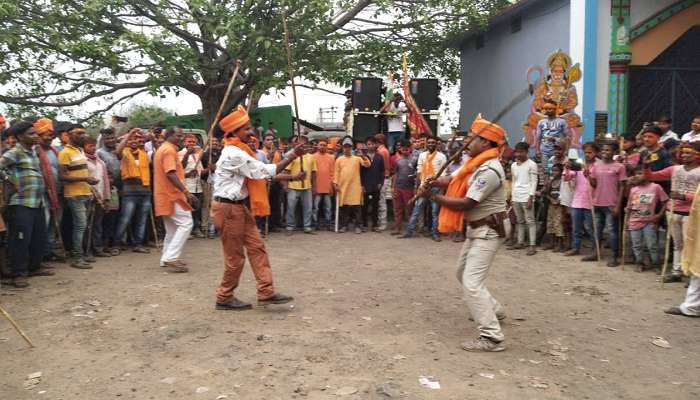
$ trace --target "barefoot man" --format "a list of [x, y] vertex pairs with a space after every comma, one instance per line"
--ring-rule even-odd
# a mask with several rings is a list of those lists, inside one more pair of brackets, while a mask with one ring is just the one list
[[285, 169], [302, 151], [302, 145], [297, 145], [289, 155], [276, 164], [265, 164], [257, 160], [254, 152], [247, 144], [250, 136], [256, 133], [245, 108], [239, 106], [236, 110], [221, 120], [219, 124], [224, 133], [225, 146], [216, 165], [213, 194], [214, 198], [211, 211], [213, 222], [220, 235], [223, 246], [224, 258], [224, 274], [217, 292], [216, 309], [223, 310], [249, 310], [253, 306], [234, 297], [234, 290], [237, 288], [247, 255], [257, 283], [257, 291], [258, 305], [283, 304], [292, 301], [293, 297], [274, 292], [271, 269], [264, 243], [261, 238], [251, 211], [261, 207], [269, 209], [266, 187], [266, 181]]
[[[505, 132], [503, 128], [478, 116], [471, 126], [471, 134], [475, 135], [468, 145], [470, 160], [451, 175], [437, 179], [430, 179], [427, 184], [421, 187], [418, 194], [442, 205], [439, 221], [440, 233], [460, 232], [464, 221], [468, 224], [467, 238], [459, 255], [457, 277], [464, 289], [465, 300], [472, 316], [478, 327], [480, 336], [474, 340], [463, 343], [461, 347], [467, 351], [495, 352], [504, 350], [504, 338], [499, 321], [506, 317], [501, 305], [490, 293], [484, 283], [496, 253], [506, 237], [506, 229], [510, 229], [506, 214], [506, 194], [504, 185], [505, 173], [499, 161], [500, 150], [505, 143]], [[446, 193], [442, 195], [430, 192], [431, 187], [447, 187]]]

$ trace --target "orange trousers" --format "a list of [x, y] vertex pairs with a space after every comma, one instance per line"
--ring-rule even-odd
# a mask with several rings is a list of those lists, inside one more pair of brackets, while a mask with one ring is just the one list
[[248, 208], [241, 204], [222, 203], [213, 201], [211, 212], [214, 225], [220, 234], [224, 256], [224, 271], [221, 283], [217, 291], [217, 302], [222, 303], [227, 301], [234, 297], [234, 291], [238, 286], [246, 258], [246, 251], [257, 285], [257, 297], [259, 301], [272, 297], [274, 292], [271, 268], [264, 242], [261, 238], [254, 219]]

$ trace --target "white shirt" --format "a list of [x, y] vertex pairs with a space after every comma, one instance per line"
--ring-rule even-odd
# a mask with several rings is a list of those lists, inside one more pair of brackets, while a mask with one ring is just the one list
[[533, 161], [529, 159], [521, 163], [515, 162], [511, 164], [512, 186], [512, 201], [524, 203], [528, 201], [530, 197], [535, 195], [537, 187], [538, 177], [538, 171], [537, 164]]
[[[189, 173], [196, 170], [197, 172], [196, 177], [185, 177], [185, 185], [187, 189], [190, 193], [202, 193], [201, 174], [203, 167], [201, 161], [201, 157], [204, 152], [199, 151], [194, 153], [189, 156], [187, 163], [184, 169], [185, 174]], [[178, 152], [178, 153], [181, 162], [187, 151], [187, 149], [183, 149]]]
[[214, 175], [214, 187], [213, 196], [234, 200], [242, 200], [248, 197], [248, 192], [245, 182], [245, 178], [254, 179], [268, 179], [273, 177], [276, 173], [276, 164], [265, 164], [252, 157], [242, 150], [235, 146], [225, 146], [216, 165], [216, 171]]
[[673, 139], [677, 141], [679, 140], [679, 138], [677, 134], [671, 130], [669, 130], [660, 137], [659, 142], [662, 143], [670, 139]]
[[[446, 163], [447, 159], [445, 155], [437, 150], [432, 162], [434, 171], [436, 174], [440, 169]], [[423, 164], [425, 163], [429, 154], [429, 151], [424, 151], [419, 155], [417, 164], [417, 168], [416, 170], [419, 175], [422, 169]], [[421, 176], [421, 182], [425, 181], [429, 177], [425, 176]]]
[[692, 130], [682, 135], [681, 141], [686, 142], [691, 142], [700, 141], [700, 132], [696, 132]]
[[393, 101], [392, 101], [387, 109], [387, 113], [397, 114], [395, 116], [387, 117], [387, 124], [388, 132], [402, 132], [406, 129], [404, 127], [403, 116], [407, 109], [403, 101], [401, 101], [397, 107]]
[[88, 170], [90, 176], [99, 180], [100, 182], [96, 185], [92, 186], [97, 196], [100, 201], [107, 199], [111, 196], [111, 193], [106, 193], [106, 185], [102, 181], [105, 173], [106, 167], [104, 163], [101, 159], [97, 158], [96, 157], [94, 161], [86, 157], [87, 161]]

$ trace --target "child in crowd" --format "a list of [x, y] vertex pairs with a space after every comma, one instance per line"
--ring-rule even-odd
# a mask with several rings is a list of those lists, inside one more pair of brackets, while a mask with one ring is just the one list
[[[512, 177], [510, 165], [511, 165], [511, 159], [504, 156], [501, 160], [501, 163], [506, 176], [506, 178], [503, 183], [506, 195], [507, 209], [507, 216], [512, 226], [516, 226], [517, 222], [512, 204]], [[507, 236], [505, 242], [508, 247], [516, 244], [515, 229], [511, 229], [506, 232]]]
[[[608, 268], [618, 266], [619, 246], [619, 233], [618, 218], [620, 214], [622, 193], [624, 189], [624, 183], [627, 177], [624, 165], [613, 160], [613, 156], [617, 153], [617, 142], [608, 142], [601, 145], [600, 160], [590, 168], [589, 182], [593, 190], [592, 197], [595, 210], [595, 219], [598, 235], [602, 237], [602, 233], [607, 227], [608, 235], [608, 244], [613, 253], [607, 264]], [[584, 257], [583, 261], [593, 261], [597, 260], [596, 254]]]
[[[517, 238], [518, 242], [512, 249], [522, 249], [528, 246], [527, 256], [535, 255], [536, 235], [535, 206], [535, 195], [537, 190], [538, 176], [538, 168], [536, 163], [528, 158], [529, 145], [523, 141], [515, 145], [515, 162], [511, 163], [512, 185], [512, 203], [517, 219]], [[529, 242], [529, 246], [525, 244], [526, 230]]]
[[599, 149], [596, 143], [592, 142], [587, 142], [583, 146], [585, 161], [581, 162], [577, 160], [565, 163], [563, 180], [566, 182], [573, 182], [574, 190], [570, 208], [572, 227], [571, 249], [564, 253], [565, 256], [574, 256], [580, 254], [581, 247], [584, 230], [592, 233], [591, 192], [590, 184], [587, 177], [590, 176], [590, 168], [596, 163], [596, 159]]
[[[681, 264], [681, 255], [683, 248], [683, 244], [686, 239], [687, 224], [689, 219], [689, 214], [696, 190], [700, 182], [700, 142], [685, 143], [680, 152], [680, 161], [683, 165], [676, 165], [654, 172], [645, 168], [645, 175], [648, 180], [662, 182], [667, 182], [671, 179], [671, 189], [670, 196], [674, 203], [670, 205], [672, 213], [670, 226], [674, 249], [673, 254], [673, 268], [671, 274], [663, 279], [667, 282], [680, 282], [682, 277]], [[666, 143], [671, 142], [670, 138]]]
[[[658, 224], [665, 213], [667, 196], [660, 185], [648, 181], [642, 168], [638, 166], [630, 180], [631, 187], [627, 204], [625, 211], [629, 216], [627, 229], [629, 229], [632, 242], [632, 247], [638, 273], [659, 264], [658, 238]], [[650, 255], [650, 263], [644, 257], [644, 247]]]
[[564, 245], [564, 239], [565, 233], [562, 219], [563, 207], [560, 203], [560, 191], [562, 180], [563, 164], [554, 164], [550, 170], [551, 175], [550, 178], [545, 186], [543, 194], [549, 204], [547, 216], [547, 222], [546, 231], [552, 236], [552, 242], [542, 250], [552, 250], [555, 252], [561, 252], [565, 250]]

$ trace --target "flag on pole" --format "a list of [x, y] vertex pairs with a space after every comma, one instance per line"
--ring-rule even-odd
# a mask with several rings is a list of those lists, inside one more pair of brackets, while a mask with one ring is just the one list
[[402, 83], [404, 95], [404, 101], [408, 110], [407, 123], [412, 137], [415, 136], [426, 133], [434, 137], [434, 134], [427, 123], [415, 101], [410, 93], [407, 58], [406, 54], [403, 55], [403, 74]]

